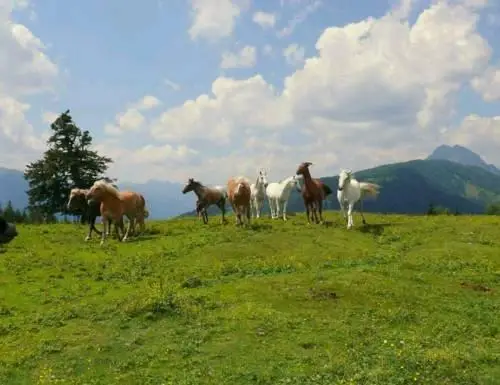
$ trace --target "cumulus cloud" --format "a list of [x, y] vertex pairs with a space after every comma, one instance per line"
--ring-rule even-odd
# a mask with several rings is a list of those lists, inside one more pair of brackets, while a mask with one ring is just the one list
[[485, 101], [490, 102], [500, 100], [500, 67], [495, 68], [491, 67], [481, 75], [474, 78], [471, 83], [476, 92], [477, 92], [482, 96]]
[[146, 111], [152, 109], [161, 105], [161, 101], [152, 95], [147, 95], [138, 101], [132, 104], [123, 112], [118, 113], [115, 117], [114, 123], [106, 124], [104, 128], [105, 133], [109, 135], [120, 135], [125, 132], [138, 131], [146, 124], [146, 118], [142, 111]]
[[261, 11], [258, 11], [254, 13], [252, 18], [253, 22], [257, 24], [264, 29], [274, 27], [274, 26], [276, 22], [276, 15], [273, 13], [269, 13]]
[[[15, 22], [12, 18], [12, 12], [16, 9], [22, 11], [26, 11], [30, 9], [28, 1], [16, 1], [0, 0], [0, 60], [0, 151], [2, 155], [2, 165], [6, 167], [23, 168], [27, 162], [34, 160], [44, 148], [44, 141], [35, 132], [33, 127], [26, 118], [26, 114], [31, 107], [26, 98], [32, 95], [53, 91], [53, 84], [59, 73], [57, 65], [47, 56], [45, 44], [24, 25]], [[17, 149], [13, 154], [11, 148]]]
[[466, 117], [458, 127], [447, 132], [446, 136], [449, 143], [463, 145], [484, 156], [485, 160], [490, 163], [500, 166], [500, 153], [498, 150], [500, 147], [500, 116], [482, 117], [475, 114], [471, 114]]
[[283, 54], [286, 60], [289, 64], [294, 66], [300, 64], [304, 61], [305, 51], [304, 47], [302, 47], [295, 43], [292, 43], [283, 50]]
[[224, 69], [237, 68], [247, 68], [252, 67], [256, 64], [257, 56], [257, 51], [255, 47], [247, 45], [245, 46], [239, 51], [235, 53], [227, 52], [223, 53], [221, 62], [220, 67]]
[[[187, 101], [182, 105], [167, 110], [152, 124], [151, 133], [156, 140], [171, 143], [195, 143], [202, 141], [205, 149], [211, 142], [221, 155], [217, 156], [210, 150], [206, 150], [208, 160], [202, 166], [209, 176], [211, 172], [227, 175], [253, 171], [260, 166], [269, 167], [277, 179], [294, 172], [298, 163], [305, 160], [315, 162], [315, 175], [332, 175], [341, 167], [362, 168], [378, 164], [424, 156], [446, 138], [441, 132], [452, 123], [457, 92], [462, 86], [483, 73], [489, 64], [492, 49], [477, 30], [479, 1], [462, 0], [455, 2], [438, 1], [421, 12], [412, 26], [403, 16], [410, 13], [409, 2], [379, 18], [370, 17], [362, 21], [325, 29], [316, 43], [317, 54], [305, 59], [302, 67], [284, 79], [283, 89], [279, 91], [259, 74], [248, 79], [218, 78], [213, 83], [211, 92]], [[185, 173], [195, 172], [196, 168], [182, 167]]]
[[223, 0], [191, 0], [192, 12], [191, 10], [192, 24], [188, 32], [192, 40], [202, 38], [213, 41], [222, 38], [226, 37], [231, 35], [235, 26], [236, 20], [240, 15], [248, 6], [247, 1]]

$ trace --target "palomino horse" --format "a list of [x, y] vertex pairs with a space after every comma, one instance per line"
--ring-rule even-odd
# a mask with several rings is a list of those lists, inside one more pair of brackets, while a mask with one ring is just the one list
[[181, 192], [185, 194], [193, 190], [198, 199], [196, 206], [198, 216], [202, 216], [204, 224], [208, 224], [208, 215], [206, 210], [209, 206], [214, 205], [218, 206], [222, 213], [221, 223], [225, 223], [225, 205], [227, 196], [224, 190], [220, 188], [212, 188], [205, 186], [200, 182], [193, 179], [194, 178], [189, 178], [187, 183]]
[[89, 231], [85, 241], [91, 240], [92, 231], [94, 231], [100, 235], [103, 233], [95, 227], [95, 223], [97, 218], [101, 215], [100, 210], [100, 202], [93, 200], [87, 200], [88, 189], [73, 188], [70, 192], [68, 201], [67, 206], [68, 211], [74, 212], [78, 212], [82, 213], [82, 219], [88, 220], [89, 227]]
[[243, 224], [242, 216], [246, 216], [247, 220], [247, 224], [250, 224], [250, 210], [251, 190], [249, 182], [246, 178], [242, 177], [237, 177], [235, 178], [230, 178], [227, 183], [227, 189], [229, 202], [230, 202], [234, 213], [236, 217], [236, 224]]
[[119, 226], [124, 233], [123, 218], [124, 214], [129, 220], [128, 227], [122, 239], [123, 243], [127, 240], [131, 231], [134, 227], [136, 221], [139, 225], [142, 232], [145, 228], [144, 219], [148, 217], [149, 213], [146, 206], [144, 197], [139, 193], [128, 191], [118, 191], [115, 187], [103, 180], [94, 183], [86, 195], [88, 199], [95, 199], [101, 202], [100, 206], [100, 210], [103, 221], [103, 230], [102, 234], [101, 245], [104, 243], [107, 233], [106, 228], [110, 226], [110, 221], [115, 222], [115, 228], [117, 232]]
[[258, 218], [260, 218], [261, 213], [263, 208], [266, 195], [266, 189], [268, 185], [267, 176], [267, 172], [264, 170], [260, 170], [257, 178], [255, 183], [250, 185], [251, 191], [251, 202], [250, 200], [252, 216]]
[[[310, 214], [311, 213], [311, 218], [314, 216], [313, 220], [317, 223], [323, 223], [322, 208], [323, 201], [332, 191], [329, 187], [320, 180], [312, 178], [309, 169], [312, 164], [311, 162], [304, 162], [299, 165], [295, 175], [302, 175], [304, 179], [304, 183], [302, 187], [302, 195], [306, 210], [307, 218], [309, 224], [311, 223]], [[318, 210], [319, 212], [319, 219], [318, 216]]]
[[[355, 178], [351, 170], [340, 170], [337, 197], [343, 217], [347, 222], [347, 230], [353, 227], [353, 221], [352, 212], [356, 202], [360, 201], [360, 212], [363, 224], [366, 224], [363, 212], [363, 200], [365, 196], [378, 197], [380, 186], [376, 184], [367, 182], [358, 182]], [[346, 214], [346, 205], [347, 207], [347, 217]]]
[[301, 192], [299, 180], [299, 176], [293, 175], [283, 180], [278, 182], [274, 182], [269, 184], [266, 189], [266, 194], [268, 198], [272, 219], [279, 218], [280, 214], [280, 205], [284, 222], [287, 220], [286, 213], [287, 204], [293, 187], [295, 187], [299, 193]]

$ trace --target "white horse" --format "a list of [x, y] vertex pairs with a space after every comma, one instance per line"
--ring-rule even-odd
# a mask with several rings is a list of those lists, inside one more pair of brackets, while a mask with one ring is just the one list
[[[378, 197], [380, 186], [376, 184], [367, 182], [358, 182], [355, 178], [351, 170], [341, 170], [339, 177], [337, 197], [343, 217], [347, 222], [347, 229], [351, 229], [354, 223], [353, 222], [352, 212], [356, 202], [360, 201], [360, 213], [362, 217], [363, 224], [367, 224], [366, 223], [363, 213], [363, 200], [365, 196]], [[345, 212], [347, 205], [347, 217]]]
[[282, 214], [284, 222], [287, 220], [286, 213], [287, 204], [293, 187], [295, 187], [300, 194], [301, 190], [301, 187], [299, 182], [300, 176], [293, 175], [279, 182], [274, 182], [269, 184], [266, 189], [266, 193], [271, 211], [271, 215], [273, 219], [279, 218], [280, 214], [280, 207]]
[[260, 218], [261, 213], [263, 208], [266, 195], [266, 189], [268, 185], [267, 174], [265, 170], [261, 169], [255, 183], [251, 184], [250, 189], [251, 187], [251, 198], [250, 203], [251, 207], [252, 217]]

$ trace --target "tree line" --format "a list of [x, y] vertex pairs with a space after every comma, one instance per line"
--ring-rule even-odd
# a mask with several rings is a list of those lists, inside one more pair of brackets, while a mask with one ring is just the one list
[[68, 210], [67, 205], [68, 196], [72, 188], [89, 188], [97, 180], [103, 177], [113, 159], [103, 156], [91, 148], [93, 139], [88, 130], [83, 130], [75, 124], [68, 110], [58, 116], [50, 126], [51, 134], [46, 143], [48, 148], [43, 154], [42, 158], [27, 165], [23, 175], [28, 183], [28, 207], [22, 211], [14, 209], [11, 202], [7, 202], [4, 208], [0, 209], [0, 213], [9, 222], [42, 223], [52, 223], [57, 221], [57, 216], [82, 216], [82, 212]]

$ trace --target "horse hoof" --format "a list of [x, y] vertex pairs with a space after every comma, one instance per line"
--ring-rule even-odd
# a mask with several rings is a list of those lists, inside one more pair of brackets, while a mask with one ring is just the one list
[[91, 239], [88, 235], [85, 239], [85, 241], [89, 241]]
[[103, 246], [104, 245], [104, 241], [101, 241], [100, 244], [100, 246]]

